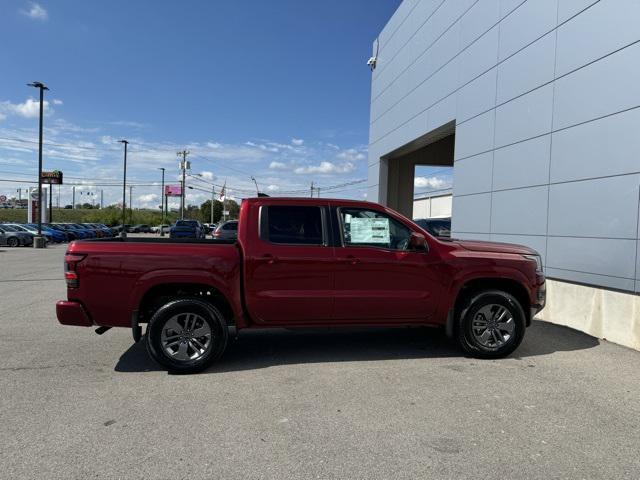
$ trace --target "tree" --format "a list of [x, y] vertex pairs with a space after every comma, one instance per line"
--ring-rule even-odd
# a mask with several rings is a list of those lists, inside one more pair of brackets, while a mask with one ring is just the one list
[[228, 218], [231, 219], [237, 219], [239, 216], [239, 211], [240, 207], [238, 203], [234, 200], [227, 200], [226, 203], [226, 207], [229, 212], [229, 214]]
[[[201, 221], [208, 224], [211, 220], [211, 200], [207, 200], [206, 202], [202, 203], [200, 207], [201, 215]], [[213, 223], [218, 223], [222, 216], [222, 202], [214, 199], [213, 210]]]

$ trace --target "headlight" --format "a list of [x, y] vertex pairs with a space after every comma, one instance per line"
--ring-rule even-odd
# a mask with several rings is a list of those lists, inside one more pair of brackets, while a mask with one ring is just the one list
[[536, 271], [542, 273], [543, 271], [542, 263], [541, 258], [539, 255], [522, 255], [527, 259], [533, 261], [536, 263]]

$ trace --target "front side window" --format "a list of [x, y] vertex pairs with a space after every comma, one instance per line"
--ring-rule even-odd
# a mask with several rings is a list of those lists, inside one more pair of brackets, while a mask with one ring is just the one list
[[384, 213], [372, 210], [343, 208], [339, 212], [342, 228], [343, 241], [345, 246], [369, 246], [397, 250], [408, 250], [411, 233], [410, 229]]
[[321, 208], [313, 206], [269, 206], [267, 209], [267, 230], [266, 232], [267, 240], [273, 243], [284, 244], [319, 245], [323, 245], [323, 233]]

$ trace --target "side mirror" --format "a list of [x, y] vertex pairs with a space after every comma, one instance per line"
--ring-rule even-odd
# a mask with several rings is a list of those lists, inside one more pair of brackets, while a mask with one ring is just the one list
[[426, 239], [424, 235], [420, 233], [416, 232], [412, 232], [410, 236], [409, 242], [409, 246], [411, 250], [422, 251], [427, 251], [428, 247]]

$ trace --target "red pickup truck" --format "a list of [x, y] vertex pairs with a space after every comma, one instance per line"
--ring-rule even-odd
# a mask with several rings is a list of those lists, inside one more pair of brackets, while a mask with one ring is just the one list
[[509, 244], [435, 238], [399, 213], [375, 203], [345, 200], [260, 197], [242, 201], [237, 240], [191, 240], [128, 238], [74, 241], [64, 257], [68, 299], [57, 303], [57, 319], [64, 325], [97, 326], [99, 334], [110, 327], [131, 327], [135, 341], [142, 339], [141, 323], [147, 323], [145, 342], [150, 356], [172, 371], [191, 372], [201, 370], [220, 357], [225, 349], [230, 328], [369, 326], [442, 326], [470, 356], [495, 359], [512, 353], [522, 341], [526, 327], [545, 304], [545, 280], [539, 255], [530, 248]]

